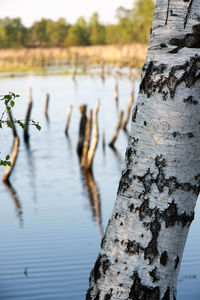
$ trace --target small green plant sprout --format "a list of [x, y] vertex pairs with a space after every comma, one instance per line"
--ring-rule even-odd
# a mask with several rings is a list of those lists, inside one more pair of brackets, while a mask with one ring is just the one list
[[[23, 120], [15, 119], [12, 124], [12, 122], [10, 117], [6, 117], [6, 112], [8, 116], [10, 115], [12, 110], [15, 105], [16, 100], [20, 97], [19, 95], [12, 92], [7, 93], [9, 94], [4, 95], [0, 95], [0, 129], [3, 129], [3, 125], [6, 125], [7, 127], [12, 129], [13, 127], [13, 123], [19, 125], [24, 131], [26, 127], [26, 126]], [[5, 159], [1, 159], [0, 157], [0, 167], [1, 165], [6, 166], [11, 166], [10, 157], [10, 155], [6, 155]], [[37, 130], [41, 130], [41, 127], [37, 121], [31, 120], [28, 124], [28, 125], [32, 125], [36, 127]], [[2, 110], [2, 114], [1, 112]]]

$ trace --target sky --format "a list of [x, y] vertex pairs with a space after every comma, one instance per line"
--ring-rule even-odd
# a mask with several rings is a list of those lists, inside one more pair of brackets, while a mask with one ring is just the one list
[[60, 17], [64, 17], [69, 23], [74, 23], [78, 17], [83, 16], [88, 20], [92, 13], [98, 12], [100, 17], [100, 21], [104, 23], [116, 23], [115, 13], [117, 8], [120, 6], [122, 6], [128, 9], [132, 8], [134, 0], [56, 0], [55, 2], [50, 0], [0, 0], [0, 19], [7, 16], [11, 18], [17, 17], [21, 17], [22, 21], [25, 26], [30, 26], [34, 21], [39, 20], [43, 17], [53, 19], [51, 20], [56, 20]]

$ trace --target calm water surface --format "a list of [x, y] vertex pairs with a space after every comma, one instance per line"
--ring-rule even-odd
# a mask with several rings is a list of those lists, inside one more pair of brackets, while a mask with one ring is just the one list
[[[105, 228], [110, 215], [115, 198], [123, 162], [127, 140], [127, 136], [122, 130], [116, 143], [117, 152], [113, 152], [108, 146], [103, 153], [101, 136], [98, 146], [93, 168], [93, 178], [87, 179], [81, 171], [76, 151], [80, 115], [79, 106], [87, 103], [89, 108], [95, 108], [96, 99], [100, 98], [99, 124], [100, 134], [104, 129], [107, 145], [111, 138], [117, 122], [119, 111], [126, 108], [132, 84], [128, 78], [121, 78], [119, 82], [119, 106], [117, 110], [113, 96], [115, 82], [113, 77], [108, 77], [104, 83], [98, 77], [78, 76], [76, 85], [68, 76], [30, 76], [26, 77], [0, 78], [0, 94], [6, 93], [11, 90], [21, 95], [15, 110], [15, 117], [24, 119], [26, 109], [29, 87], [33, 88], [33, 99], [34, 103], [32, 117], [40, 122], [42, 129], [39, 133], [35, 128], [31, 128], [30, 148], [24, 145], [20, 128], [18, 132], [21, 138], [20, 151], [16, 166], [11, 178], [12, 189], [0, 182], [0, 300], [8, 300], [12, 299], [27, 300], [53, 299], [58, 300], [79, 300], [83, 299], [88, 286], [88, 280], [89, 274], [98, 253], [102, 232]], [[200, 299], [200, 261], [199, 257], [200, 245], [199, 229], [200, 225], [200, 205], [196, 206], [196, 217], [191, 227], [184, 254], [178, 285], [178, 300], [195, 300]], [[5, 155], [10, 151], [12, 144], [11, 132], [7, 129], [2, 131], [0, 137], [1, 157]], [[69, 139], [64, 134], [67, 109], [69, 104], [73, 105], [72, 117], [69, 130]], [[49, 123], [44, 117], [45, 94], [50, 93], [49, 116]], [[0, 168], [0, 177], [4, 169]]]

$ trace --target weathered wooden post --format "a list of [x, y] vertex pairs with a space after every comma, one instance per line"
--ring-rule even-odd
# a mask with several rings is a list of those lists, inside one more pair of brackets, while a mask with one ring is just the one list
[[72, 109], [72, 105], [69, 105], [68, 108], [67, 115], [67, 119], [66, 123], [65, 132], [66, 136], [68, 136], [68, 131], [71, 118]]
[[28, 106], [25, 119], [25, 124], [24, 135], [24, 139], [25, 143], [28, 143], [29, 141], [29, 131], [28, 133], [29, 123], [30, 117], [33, 103], [32, 98], [32, 88], [30, 88], [29, 91], [29, 95]]

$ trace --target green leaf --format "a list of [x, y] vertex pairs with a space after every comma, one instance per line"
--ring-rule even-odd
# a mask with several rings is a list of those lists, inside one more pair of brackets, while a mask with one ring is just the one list
[[12, 96], [11, 95], [4, 95], [4, 98], [8, 100], [9, 102], [12, 98]]
[[7, 163], [8, 166], [11, 166], [11, 162], [9, 160]]
[[12, 100], [10, 104], [12, 108], [13, 106], [14, 108], [15, 102], [13, 100]]
[[6, 158], [6, 160], [9, 160], [10, 159], [10, 155], [7, 155]]
[[6, 121], [7, 127], [12, 128], [13, 127], [11, 122], [8, 120]]

